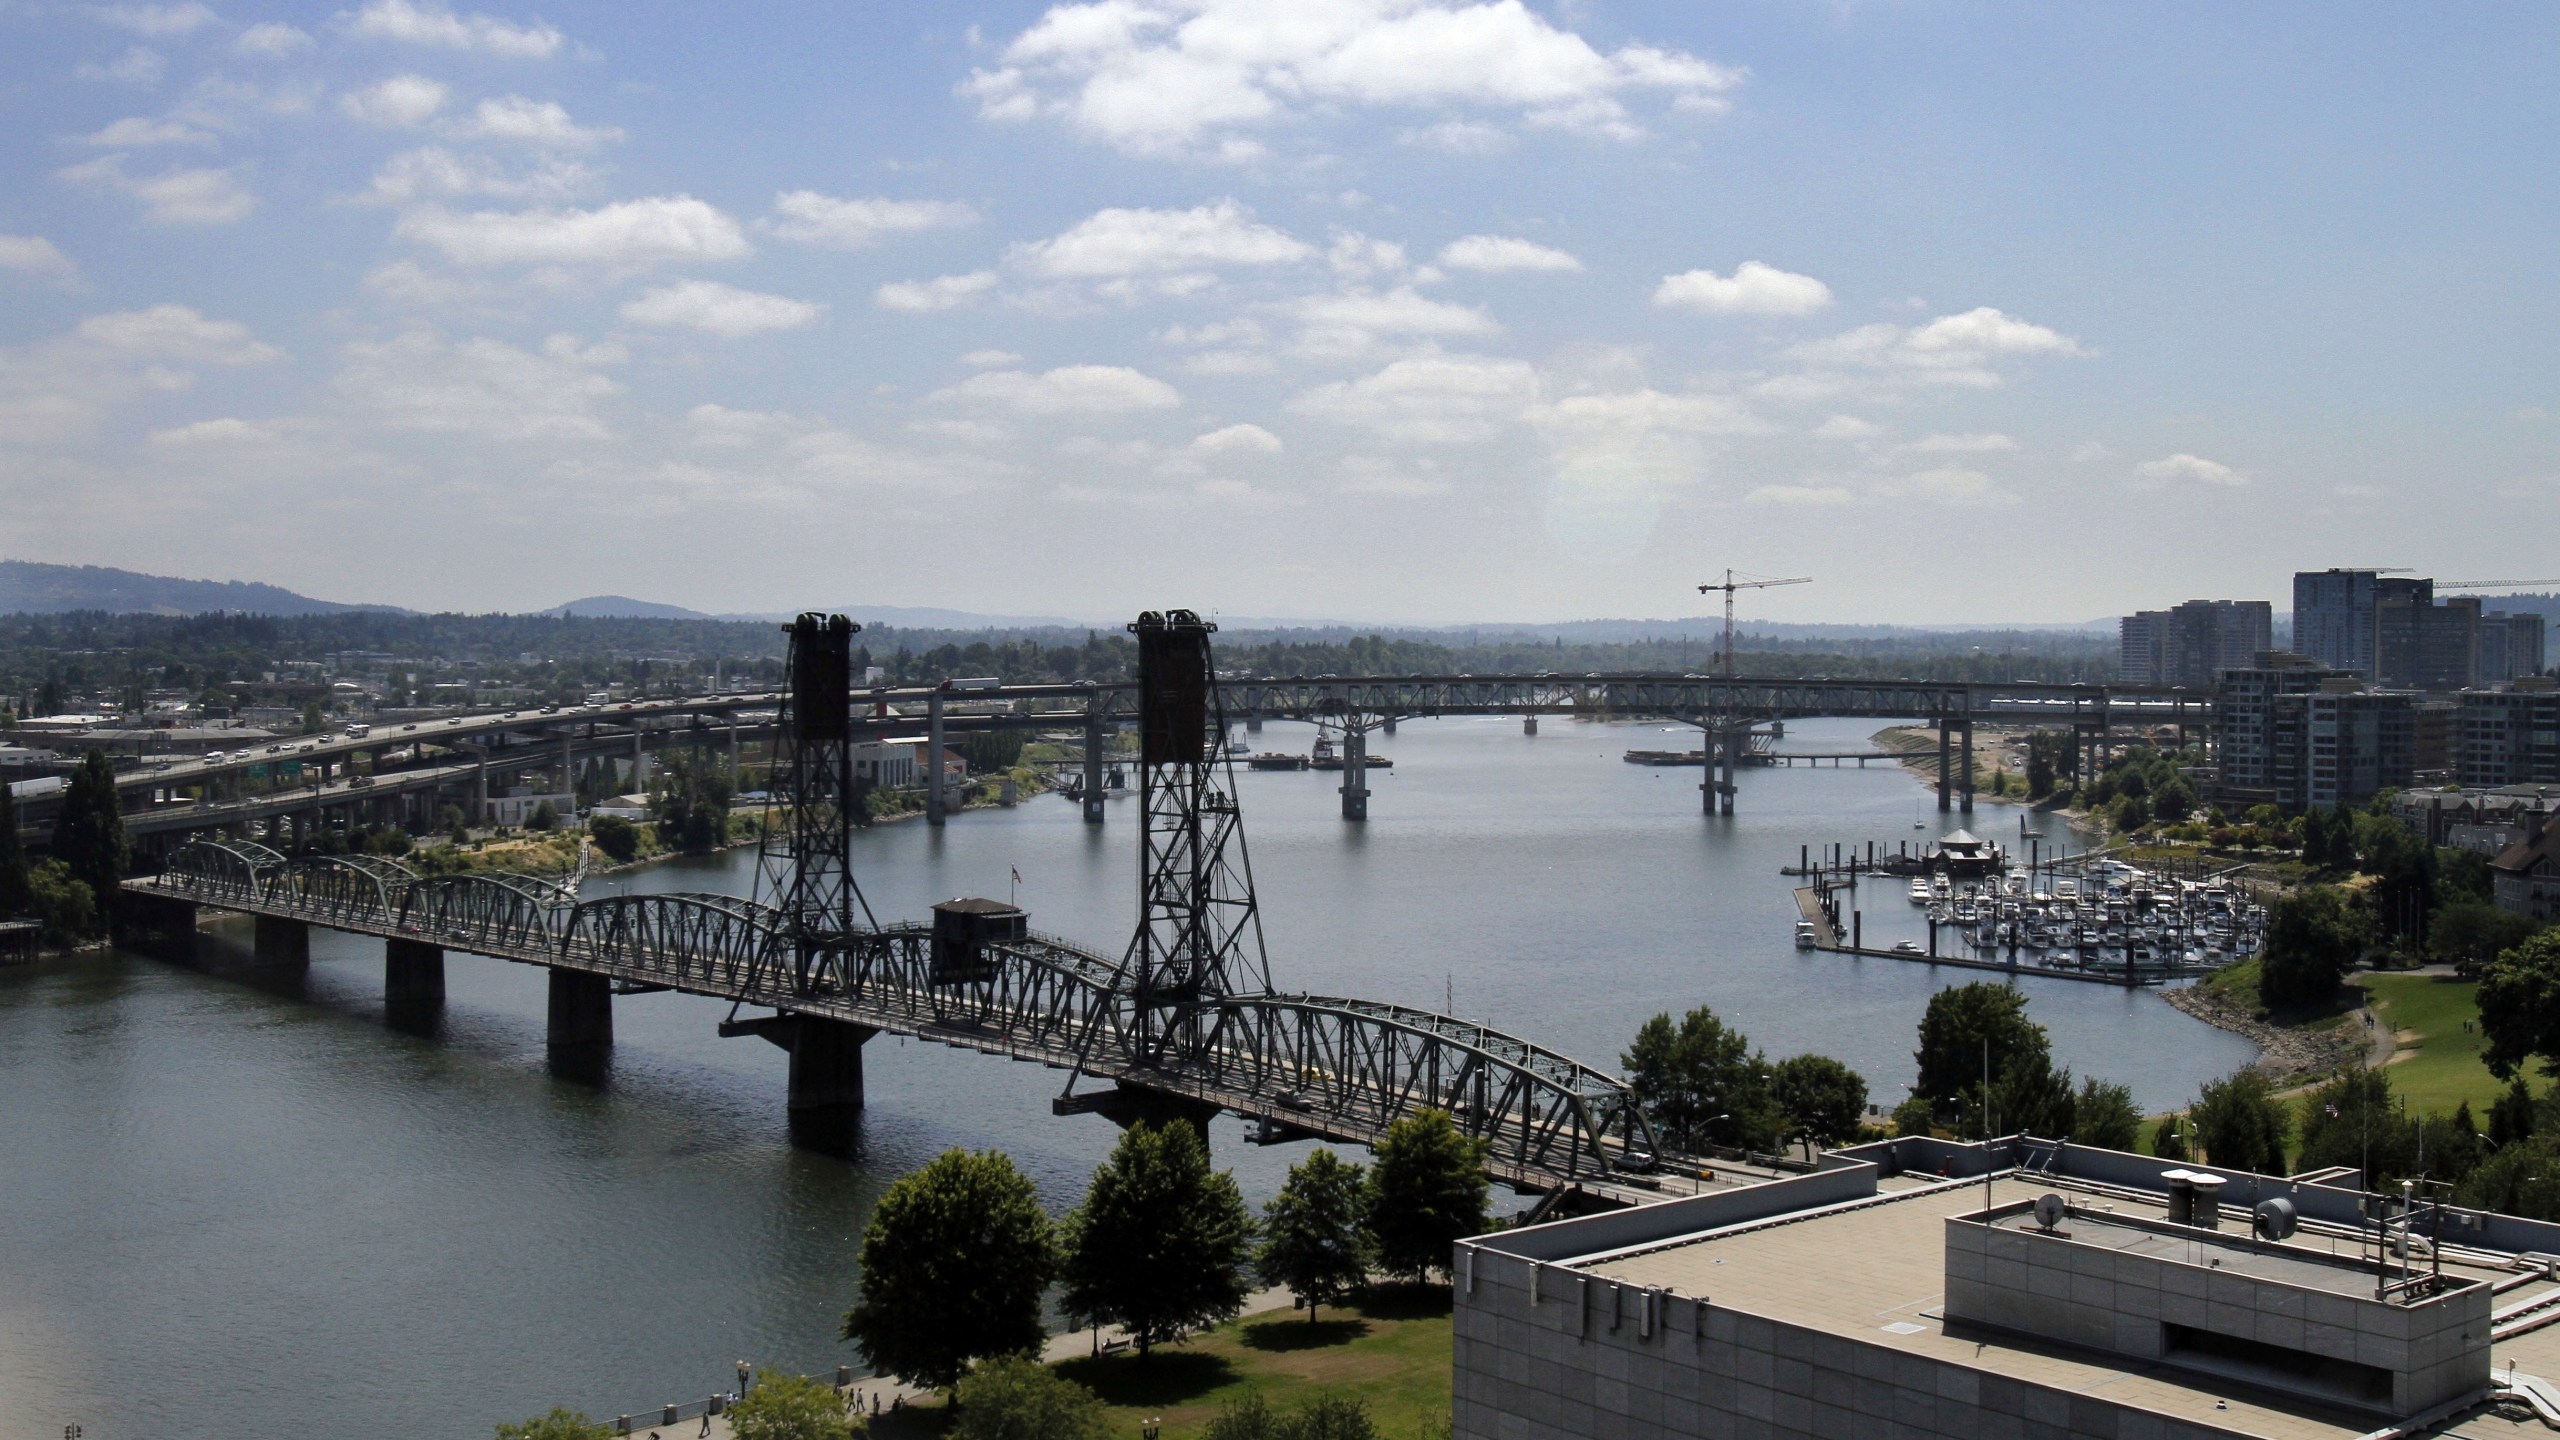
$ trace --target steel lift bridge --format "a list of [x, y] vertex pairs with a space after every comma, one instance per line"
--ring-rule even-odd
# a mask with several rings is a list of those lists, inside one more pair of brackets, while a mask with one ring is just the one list
[[862, 1103], [861, 1045], [884, 1031], [1061, 1069], [1069, 1076], [1054, 1111], [1205, 1125], [1220, 1110], [1246, 1117], [1260, 1142], [1312, 1138], [1371, 1145], [1400, 1117], [1438, 1108], [1486, 1144], [1489, 1174], [1520, 1189], [1638, 1198], [1622, 1181], [1657, 1167], [1656, 1140], [1619, 1078], [1485, 1025], [1394, 1004], [1280, 991], [1271, 983], [1231, 767], [1222, 754], [1227, 719], [1211, 659], [1211, 625], [1185, 610], [1138, 618], [1141, 832], [1138, 925], [1117, 957], [1029, 929], [1021, 910], [986, 899], [939, 904], [930, 923], [878, 921], [852, 874], [853, 781], [848, 619], [804, 613], [790, 627], [790, 687], [780, 720], [772, 788], [788, 799], [768, 829], [755, 899], [713, 894], [628, 894], [586, 899], [543, 879], [489, 873], [426, 877], [390, 860], [349, 855], [292, 859], [244, 841], [197, 840], [172, 853], [160, 875], [127, 882], [118, 922], [127, 944], [187, 945], [198, 906], [256, 916], [262, 959], [307, 960], [309, 926], [382, 937], [392, 1007], [440, 1003], [447, 949], [542, 966], [550, 972], [550, 1037], [555, 1057], [590, 1055], [611, 1043], [611, 996], [669, 990], [733, 1001], [723, 1033], [760, 1035], [788, 1049], [794, 1121], [843, 1124]]

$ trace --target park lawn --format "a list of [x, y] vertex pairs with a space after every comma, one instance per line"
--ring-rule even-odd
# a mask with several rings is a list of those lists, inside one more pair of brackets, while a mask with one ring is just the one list
[[2447, 1114], [2467, 1100], [2476, 1121], [2485, 1125], [2488, 1108], [2507, 1087], [2490, 1073], [2480, 1057], [2486, 1042], [2476, 1027], [2466, 1034], [2462, 1022], [2477, 1019], [2476, 982], [2446, 977], [2375, 973], [2357, 978], [2380, 1022], [2404, 1038], [2386, 1072], [2396, 1095], [2403, 1098], [2412, 1113]]
[[[1450, 1409], [1453, 1345], [1450, 1292], [1444, 1287], [1390, 1286], [1361, 1303], [1326, 1311], [1313, 1327], [1298, 1312], [1282, 1309], [1244, 1317], [1174, 1346], [1160, 1346], [1143, 1361], [1132, 1350], [1056, 1362], [1058, 1372], [1097, 1392], [1108, 1405], [1109, 1434], [1136, 1437], [1142, 1423], [1161, 1419], [1163, 1440], [1189, 1440], [1228, 1404], [1256, 1391], [1279, 1412], [1328, 1391], [1364, 1400], [1383, 1440], [1414, 1440]], [[876, 1426], [874, 1434], [938, 1433], [943, 1416], [938, 1405], [909, 1410], [902, 1426]]]

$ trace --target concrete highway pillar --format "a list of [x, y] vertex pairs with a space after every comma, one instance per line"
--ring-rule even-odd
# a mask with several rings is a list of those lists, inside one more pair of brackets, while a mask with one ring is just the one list
[[864, 1102], [862, 1046], [877, 1031], [849, 1022], [802, 1015], [795, 1017], [789, 1045], [788, 1109], [793, 1112], [860, 1109]]
[[930, 825], [941, 826], [945, 819], [944, 714], [944, 695], [938, 689], [928, 698], [927, 801], [926, 817]]
[[1341, 788], [1341, 817], [1347, 821], [1366, 821], [1368, 800], [1365, 727], [1360, 717], [1354, 716], [1345, 723], [1341, 754], [1344, 767]]
[[474, 767], [474, 812], [472, 818], [474, 824], [485, 824], [488, 816], [488, 792], [487, 763], [484, 756]]
[[1952, 775], [1951, 734], [1947, 717], [1937, 716], [1938, 752], [1937, 807], [1942, 814], [1952, 809]]
[[562, 779], [559, 792], [570, 796], [572, 814], [561, 817], [563, 827], [574, 825], [575, 816], [576, 774], [573, 747], [573, 734], [565, 729], [561, 736]]
[[733, 786], [737, 784], [739, 772], [740, 748], [739, 723], [736, 715], [732, 713], [727, 735], [728, 767]]
[[270, 965], [306, 965], [310, 959], [309, 928], [305, 922], [288, 918], [261, 914], [255, 917], [255, 957], [259, 963]]
[[1523, 716], [1522, 733], [1526, 736], [1534, 736], [1538, 734], [1538, 718], [1536, 714], [1532, 713]]
[[1381, 728], [1385, 734], [1391, 736], [1397, 733], [1397, 720], [1391, 716], [1383, 720]]
[[1105, 734], [1099, 700], [1095, 700], [1090, 706], [1086, 720], [1084, 742], [1082, 794], [1083, 818], [1087, 823], [1101, 823], [1106, 817], [1102, 786], [1103, 776], [1103, 749]]
[[555, 968], [548, 971], [548, 1010], [547, 1045], [553, 1053], [609, 1050], [613, 1037], [611, 980], [605, 975]]
[[1962, 724], [1960, 733], [1961, 743], [1961, 810], [1968, 815], [1974, 811], [1975, 777], [1973, 759], [1973, 722], [1968, 714]]
[[1735, 813], [1740, 751], [1747, 742], [1748, 732], [1747, 724], [1727, 729], [1722, 750], [1722, 765], [1719, 789], [1721, 814], [1728, 815]]
[[1263, 719], [1257, 712], [1246, 716], [1245, 721], [1245, 726], [1247, 734], [1260, 734], [1263, 728]]
[[401, 938], [386, 939], [386, 1001], [393, 1005], [441, 1003], [445, 997], [444, 954], [442, 947], [431, 943]]

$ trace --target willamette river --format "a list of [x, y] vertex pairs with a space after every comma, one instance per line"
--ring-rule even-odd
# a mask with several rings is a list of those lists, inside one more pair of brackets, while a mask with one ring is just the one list
[[[381, 945], [316, 931], [308, 974], [287, 980], [247, 965], [244, 928], [209, 934], [197, 969], [122, 954], [0, 972], [0, 1440], [48, 1440], [78, 1422], [89, 1440], [147, 1440], [201, 1429], [258, 1436], [487, 1435], [489, 1423], [564, 1403], [606, 1416], [721, 1388], [739, 1357], [813, 1371], [852, 1358], [833, 1335], [853, 1283], [856, 1238], [881, 1187], [951, 1145], [1008, 1150], [1062, 1212], [1117, 1134], [1101, 1117], [1051, 1118], [1057, 1073], [882, 1036], [866, 1052], [869, 1104], [855, 1160], [794, 1151], [784, 1133], [784, 1053], [757, 1039], [717, 1039], [718, 1003], [670, 994], [616, 999], [617, 1051], [601, 1088], [546, 1075], [542, 972], [455, 954], [441, 1033], [421, 1038], [383, 1026]], [[1369, 822], [1340, 822], [1330, 774], [1246, 772], [1239, 779], [1277, 985], [1455, 1009], [1607, 1066], [1645, 1016], [1708, 1002], [1775, 1057], [1812, 1049], [1847, 1060], [1889, 1107], [1911, 1077], [1915, 1025], [1931, 991], [1973, 973], [1794, 951], [1787, 865], [1804, 842], [1921, 840], [1953, 824], [1895, 767], [1746, 771], [1735, 818], [1701, 818], [1696, 771], [1630, 767], [1621, 752], [1686, 744], [1653, 728], [1549, 721], [1530, 739], [1515, 720], [1425, 721], [1374, 743], [1398, 765], [1375, 776]], [[1134, 804], [1086, 827], [1070, 802], [1043, 796], [1017, 808], [871, 829], [855, 841], [861, 882], [882, 916], [915, 916], [954, 894], [1005, 895], [1012, 868], [1035, 926], [1117, 953], [1134, 917]], [[2131, 1085], [2145, 1108], [2167, 1107], [2253, 1055], [2247, 1043], [2188, 1019], [2149, 994], [2050, 978], [2022, 981], [2062, 1063]], [[593, 881], [595, 887], [748, 891], [755, 861], [746, 852]], [[1232, 1117], [1213, 1127], [1213, 1146], [1258, 1204], [1302, 1147], [1255, 1150]], [[1919, 933], [1898, 886], [1870, 889], [1869, 943]], [[1858, 748], [1875, 721], [1791, 724], [1787, 749]], [[2016, 812], [1987, 804], [1971, 820], [1995, 839], [2016, 834]], [[1256, 747], [1306, 749], [1310, 731], [1274, 723]]]

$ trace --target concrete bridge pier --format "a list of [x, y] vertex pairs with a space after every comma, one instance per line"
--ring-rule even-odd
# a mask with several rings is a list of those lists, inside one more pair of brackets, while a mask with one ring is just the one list
[[1262, 732], [1263, 726], [1263, 720], [1261, 714], [1253, 713], [1245, 716], [1245, 729], [1248, 734], [1258, 734]]
[[928, 700], [927, 787], [926, 818], [930, 826], [940, 826], [945, 823], [944, 696], [938, 689]]
[[1973, 724], [1969, 715], [1963, 722], [1960, 729], [1961, 747], [1961, 813], [1971, 814], [1974, 810], [1975, 778], [1973, 759]]
[[283, 917], [260, 914], [255, 919], [254, 953], [258, 963], [266, 965], [306, 965], [310, 957], [309, 926], [304, 922]]
[[1392, 736], [1397, 733], [1397, 720], [1391, 716], [1382, 721], [1381, 728], [1386, 735]]
[[446, 995], [443, 947], [428, 942], [394, 937], [385, 941], [385, 1001], [393, 1006], [441, 1004]]
[[1942, 814], [1952, 809], [1952, 769], [1951, 736], [1946, 718], [1942, 716], [1937, 718], [1938, 750], [1937, 808]]
[[812, 1112], [860, 1110], [864, 1103], [862, 1048], [876, 1030], [850, 1022], [803, 1015], [794, 1017], [786, 1041], [770, 1035], [788, 1048], [790, 1055], [787, 1106], [795, 1117]]
[[593, 1055], [610, 1049], [613, 1037], [611, 980], [609, 976], [553, 967], [548, 972], [547, 1047], [555, 1058]]
[[1538, 732], [1538, 716], [1533, 713], [1523, 716], [1522, 733], [1526, 736], [1536, 736]]
[[1356, 718], [1345, 724], [1341, 753], [1344, 767], [1341, 788], [1341, 817], [1347, 821], [1366, 821], [1368, 800], [1365, 726]]
[[1083, 819], [1088, 823], [1102, 823], [1106, 813], [1102, 786], [1103, 776], [1103, 749], [1105, 734], [1098, 700], [1089, 711], [1086, 720], [1084, 740], [1082, 798]]
[[118, 894], [108, 916], [113, 943], [126, 949], [139, 950], [176, 963], [190, 963], [194, 959], [198, 910], [192, 902], [139, 895], [129, 891]]

